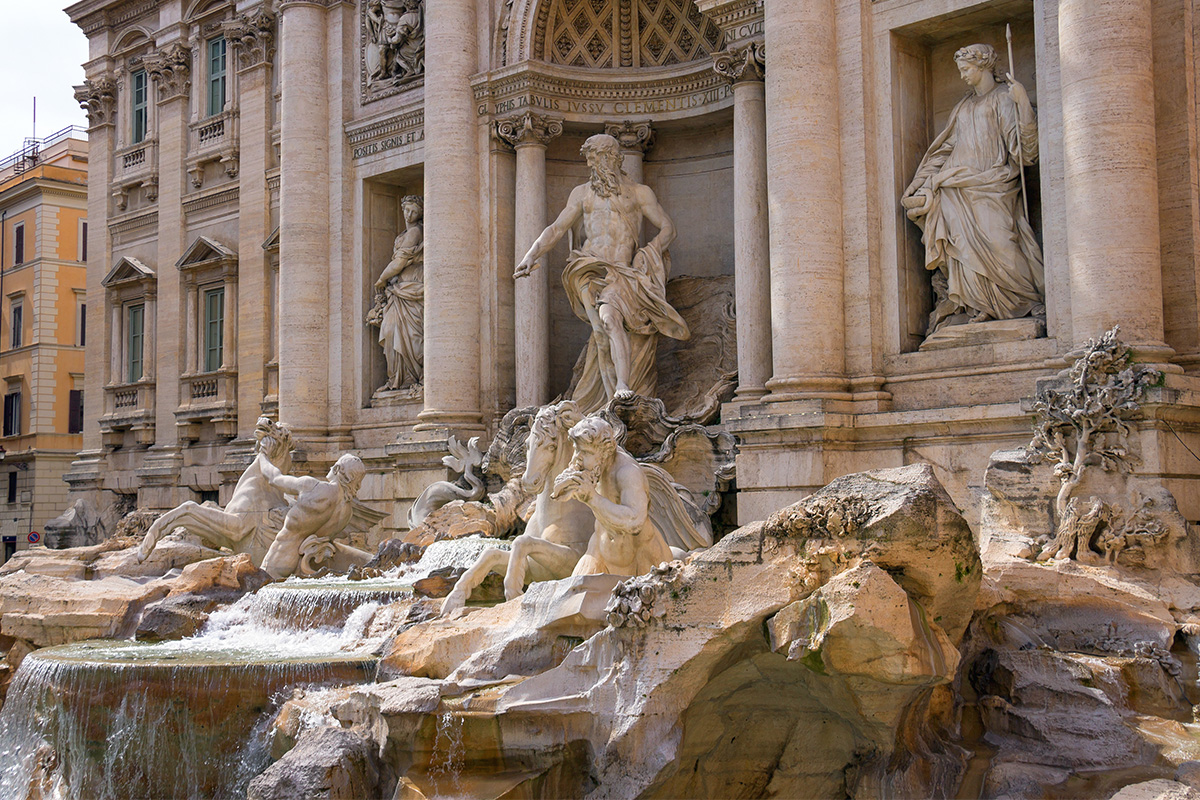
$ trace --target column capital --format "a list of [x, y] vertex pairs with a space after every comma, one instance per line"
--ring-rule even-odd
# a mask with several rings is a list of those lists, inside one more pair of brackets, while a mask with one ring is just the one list
[[117, 86], [116, 77], [106, 72], [85, 80], [83, 84], [74, 87], [74, 97], [87, 114], [90, 129], [113, 124], [116, 106]]
[[192, 50], [180, 41], [175, 41], [160, 48], [157, 52], [145, 57], [143, 63], [147, 71], [156, 83], [158, 92], [158, 102], [162, 103], [180, 97], [186, 97], [190, 89], [190, 77], [192, 57]]
[[763, 81], [765, 77], [766, 46], [763, 42], [755, 41], [742, 46], [731, 47], [714, 55], [713, 70], [734, 84], [747, 81]]
[[270, 62], [275, 55], [276, 17], [265, 7], [260, 7], [255, 10], [241, 14], [233, 20], [224, 23], [222, 27], [224, 34], [234, 47], [238, 57], [238, 71], [245, 71]]
[[531, 145], [547, 146], [551, 140], [563, 133], [563, 120], [526, 112], [507, 119], [499, 120], [495, 123], [494, 134], [497, 138], [515, 148]]
[[650, 122], [639, 122], [626, 121], [618, 123], [606, 123], [604, 132], [616, 139], [623, 151], [635, 151], [644, 155], [653, 146], [656, 136], [656, 132]]

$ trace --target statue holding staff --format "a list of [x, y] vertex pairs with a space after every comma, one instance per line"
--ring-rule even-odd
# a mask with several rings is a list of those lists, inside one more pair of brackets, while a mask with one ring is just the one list
[[973, 44], [954, 53], [961, 77], [972, 89], [954, 108], [946, 127], [929, 148], [901, 201], [908, 217], [922, 229], [926, 269], [934, 273], [933, 282], [938, 301], [930, 319], [928, 334], [965, 317], [969, 323], [1044, 315], [1044, 276], [1041, 250], [1028, 221], [1022, 195], [1022, 165], [1035, 163], [1038, 156], [1037, 125], [1034, 110], [1024, 87], [1010, 72], [1002, 83], [994, 73], [998, 53], [988, 44]]

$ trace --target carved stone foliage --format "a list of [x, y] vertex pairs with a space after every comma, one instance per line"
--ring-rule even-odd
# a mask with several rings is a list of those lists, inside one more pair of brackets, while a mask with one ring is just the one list
[[1061, 485], [1054, 505], [1060, 524], [1066, 519], [1068, 502], [1088, 469], [1098, 466], [1105, 471], [1129, 471], [1134, 460], [1128, 452], [1129, 421], [1137, 417], [1140, 411], [1140, 399], [1146, 389], [1161, 378], [1159, 371], [1132, 362], [1130, 350], [1117, 337], [1120, 328], [1115, 327], [1096, 340], [1089, 340], [1076, 362], [1057, 384], [1039, 391], [1033, 409], [1036, 415], [1034, 438], [1028, 447], [1031, 462], [1053, 461], [1055, 474]]
[[177, 97], [186, 97], [191, 87], [190, 76], [192, 54], [190, 48], [180, 42], [175, 42], [144, 59], [144, 66], [157, 85], [158, 99], [161, 102]]
[[656, 135], [655, 131], [651, 124], [647, 122], [636, 123], [629, 121], [619, 123], [610, 123], [605, 126], [605, 133], [618, 141], [622, 150], [635, 150], [645, 153], [653, 147]]
[[90, 128], [113, 123], [116, 104], [117, 84], [113, 76], [105, 74], [99, 76], [95, 79], [86, 79], [83, 85], [74, 87], [74, 94], [77, 101], [87, 114]]
[[514, 117], [496, 122], [496, 136], [513, 147], [531, 144], [548, 145], [551, 140], [563, 133], [563, 120], [527, 112]]
[[362, 76], [364, 101], [375, 100], [395, 93], [424, 74], [425, 41], [424, 0], [364, 0], [362, 18]]
[[764, 42], [752, 42], [739, 47], [732, 47], [714, 55], [714, 70], [734, 83], [745, 81], [762, 81], [765, 76], [766, 52]]
[[719, 48], [722, 38], [721, 30], [701, 13], [692, 0], [554, 0], [547, 8], [538, 30], [539, 41], [533, 50], [544, 60], [552, 63], [591, 68], [652, 67], [684, 63], [705, 57]]
[[652, 620], [663, 616], [665, 612], [664, 604], [655, 602], [661, 597], [676, 589], [682, 577], [683, 561], [672, 561], [655, 566], [647, 574], [633, 577], [619, 584], [613, 589], [612, 596], [605, 609], [607, 623], [614, 628], [629, 627], [646, 627]]
[[275, 54], [276, 17], [263, 7], [250, 13], [241, 14], [234, 20], [224, 23], [223, 30], [226, 37], [232, 44], [237, 54], [239, 71], [246, 70], [271, 61]]

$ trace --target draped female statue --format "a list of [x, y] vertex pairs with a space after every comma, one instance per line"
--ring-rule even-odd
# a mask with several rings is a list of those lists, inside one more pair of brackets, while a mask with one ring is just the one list
[[932, 272], [937, 301], [927, 333], [960, 321], [978, 322], [1044, 314], [1044, 280], [1042, 254], [1026, 216], [1021, 187], [1021, 168], [1038, 160], [1037, 122], [1026, 89], [1009, 73], [1003, 83], [993, 74], [998, 55], [990, 45], [975, 43], [954, 53], [960, 74], [972, 90], [955, 106], [945, 129], [930, 146], [901, 201], [908, 216], [922, 229], [926, 269]]

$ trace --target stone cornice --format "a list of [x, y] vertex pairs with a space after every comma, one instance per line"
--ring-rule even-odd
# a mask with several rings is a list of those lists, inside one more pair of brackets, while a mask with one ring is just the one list
[[656, 120], [684, 118], [727, 107], [733, 90], [702, 61], [655, 71], [589, 71], [537, 62], [524, 62], [514, 66], [479, 75], [472, 79], [478, 115], [503, 117], [524, 109], [561, 114], [567, 121], [606, 124], [615, 119], [652, 117]]
[[618, 141], [622, 150], [639, 152], [645, 154], [654, 144], [656, 133], [650, 122], [635, 123], [630, 121], [619, 123], [608, 123], [605, 127], [605, 133]]
[[507, 119], [499, 120], [495, 123], [495, 136], [515, 148], [532, 145], [547, 146], [551, 140], [561, 135], [563, 131], [563, 123], [561, 119], [526, 112]]
[[724, 32], [726, 45], [736, 45], [750, 39], [763, 38], [763, 0], [696, 0], [696, 4], [700, 11], [713, 20]]
[[123, 3], [118, 0], [85, 0], [66, 9], [69, 18], [79, 26], [85, 34], [89, 35], [105, 27], [117, 27], [154, 11], [158, 5], [158, 0], [127, 0]]
[[755, 41], [744, 45], [731, 47], [722, 52], [715, 54], [713, 68], [716, 73], [726, 78], [733, 84], [746, 81], [764, 81], [766, 65], [766, 55], [765, 44]]
[[424, 110], [422, 105], [410, 105], [392, 114], [346, 125], [345, 129], [348, 144], [353, 147], [353, 158], [358, 159], [383, 151], [408, 146], [424, 140]]

